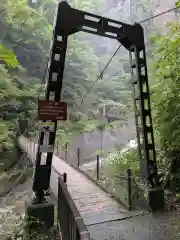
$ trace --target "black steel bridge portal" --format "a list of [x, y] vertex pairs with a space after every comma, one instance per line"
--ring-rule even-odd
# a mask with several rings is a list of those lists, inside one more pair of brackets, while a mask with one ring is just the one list
[[[142, 25], [136, 23], [132, 25], [117, 21], [93, 14], [72, 8], [66, 1], [63, 1], [58, 4], [57, 13], [54, 23], [53, 35], [51, 48], [46, 79], [47, 83], [45, 94], [45, 99], [60, 102], [66, 56], [67, 46], [69, 36], [80, 31], [117, 40], [120, 44], [126, 48], [130, 55], [131, 75], [132, 75], [131, 80], [133, 92], [134, 108], [137, 136], [139, 157], [140, 161], [140, 170], [142, 179], [148, 184], [150, 201], [154, 198], [154, 194], [158, 194], [158, 177], [156, 159], [151, 112], [149, 87], [148, 84], [148, 77], [146, 59], [144, 36]], [[53, 155], [53, 150], [50, 150], [46, 153], [41, 150], [44, 142], [45, 133], [40, 129], [37, 149], [33, 186], [33, 190], [35, 194], [33, 204], [38, 206], [47, 200], [44, 193], [50, 188], [50, 183]], [[49, 134], [49, 144], [53, 149], [55, 142], [57, 125], [57, 121], [52, 121], [53, 128]], [[41, 160], [42, 156], [46, 158], [44, 165], [41, 165]], [[68, 239], [75, 239], [73, 238], [65, 238]]]

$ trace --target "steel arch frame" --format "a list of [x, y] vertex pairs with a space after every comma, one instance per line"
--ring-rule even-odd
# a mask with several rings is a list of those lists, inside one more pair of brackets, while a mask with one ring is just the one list
[[[145, 48], [143, 28], [140, 24], [136, 23], [132, 25], [106, 18], [93, 14], [72, 8], [67, 2], [63, 1], [58, 4], [57, 14], [54, 23], [53, 35], [47, 79], [47, 87], [45, 95], [46, 100], [53, 100], [59, 102], [61, 98], [61, 94], [67, 47], [68, 36], [80, 31], [89, 33], [117, 40], [121, 44], [129, 51], [130, 55], [133, 95], [135, 118], [138, 144], [138, 148], [140, 160], [140, 170], [142, 178], [150, 183], [151, 187], [156, 187], [157, 171], [156, 155], [155, 148], [153, 130], [150, 101], [150, 95], [148, 83], [148, 76], [147, 69]], [[39, 131], [39, 136], [38, 149], [36, 159], [36, 165], [33, 184], [33, 190], [36, 194], [36, 202], [41, 202], [44, 196], [43, 192], [49, 188], [53, 152], [47, 152], [46, 163], [45, 165], [41, 165], [41, 157], [40, 146], [43, 145], [44, 137], [44, 132]], [[54, 121], [54, 131], [49, 134], [49, 144], [54, 146], [57, 126], [57, 121]]]

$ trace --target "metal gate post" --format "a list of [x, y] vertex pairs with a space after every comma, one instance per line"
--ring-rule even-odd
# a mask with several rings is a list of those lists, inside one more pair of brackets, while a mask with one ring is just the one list
[[[58, 36], [54, 30], [54, 35], [52, 47], [51, 52], [51, 58], [49, 63], [48, 74], [48, 79], [46, 93], [46, 100], [54, 100], [55, 102], [59, 102], [61, 93], [64, 68], [65, 58], [67, 46], [67, 37], [63, 37], [60, 41], [58, 37]], [[33, 191], [36, 192], [37, 190], [42, 192], [49, 189], [50, 176], [51, 172], [51, 167], [53, 152], [47, 152], [46, 164], [45, 165], [41, 165], [41, 155], [40, 148], [43, 144], [44, 138], [44, 132], [40, 132], [39, 134], [39, 138], [38, 149], [36, 157], [36, 166], [33, 185]], [[54, 123], [54, 131], [49, 133], [49, 145], [53, 146], [54, 149], [56, 132], [57, 125], [57, 121], [53, 121]]]
[[148, 200], [150, 208], [151, 206], [152, 211], [156, 211], [164, 208], [164, 190], [159, 186], [157, 165], [154, 138], [152, 121], [150, 101], [150, 94], [148, 82], [148, 78], [146, 60], [145, 48], [140, 48], [136, 46], [132, 46], [130, 49], [131, 66], [132, 70], [131, 74], [132, 74], [133, 99], [134, 103], [135, 120], [137, 133], [138, 148], [140, 160], [140, 170], [142, 179], [148, 184]]
[[140, 159], [140, 167], [141, 175], [143, 179], [147, 179], [153, 184], [157, 174], [156, 154], [155, 150], [152, 120], [150, 102], [150, 96], [148, 82], [147, 69], [146, 62], [145, 49], [141, 49], [133, 45], [130, 49], [131, 64], [132, 72], [132, 81], [133, 93], [134, 107], [136, 127], [137, 133], [138, 147]]
[[[45, 139], [45, 134], [41, 128], [39, 132], [38, 148], [37, 149], [35, 168], [33, 184], [32, 188], [35, 193], [35, 197], [31, 203], [26, 203], [26, 213], [28, 217], [35, 217], [44, 222], [47, 227], [51, 227], [54, 223], [54, 203], [46, 200], [45, 196], [45, 192], [49, 189], [51, 170], [52, 160], [56, 134], [57, 125], [57, 121], [51, 121], [53, 124], [53, 131], [48, 132], [48, 145], [52, 147], [49, 151], [49, 148], [43, 151], [43, 146]], [[48, 65], [48, 69], [46, 78], [47, 80], [46, 85], [45, 100], [52, 100], [55, 102], [60, 102], [61, 93], [64, 70], [65, 64], [65, 59], [67, 47], [67, 35], [65, 31], [61, 37], [58, 31], [58, 23], [62, 12], [58, 10], [61, 8], [60, 3], [57, 11], [57, 15], [54, 23], [54, 27], [50, 58]], [[46, 153], [46, 161], [42, 166], [41, 161], [42, 153]]]

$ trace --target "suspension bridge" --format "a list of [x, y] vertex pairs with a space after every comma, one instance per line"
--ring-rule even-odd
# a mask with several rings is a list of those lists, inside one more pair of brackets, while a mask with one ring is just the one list
[[[54, 198], [58, 201], [58, 178], [63, 176], [64, 172], [67, 174], [67, 178], [66, 182], [67, 186], [67, 189], [69, 193], [69, 198], [65, 201], [73, 201], [81, 217], [84, 224], [83, 232], [88, 232], [90, 237], [93, 239], [98, 235], [100, 237], [97, 239], [103, 239], [101, 235], [93, 230], [95, 226], [102, 224], [111, 225], [111, 223], [131, 218], [137, 216], [142, 215], [142, 211], [129, 211], [124, 205], [120, 205], [114, 198], [100, 188], [93, 182], [88, 178], [81, 172], [74, 168], [58, 156], [54, 154], [52, 161], [52, 169], [50, 181], [50, 192]], [[21, 136], [18, 140], [19, 145], [22, 150], [33, 163], [35, 166], [35, 162], [37, 151], [38, 145], [33, 141]], [[114, 233], [112, 230], [109, 236], [116, 236], [116, 229], [114, 229]], [[46, 157], [46, 154], [42, 154], [42, 165], [43, 161]], [[71, 225], [69, 231], [71, 232], [73, 229], [73, 225]], [[105, 233], [106, 229], [102, 229], [101, 234]], [[86, 234], [85, 237], [80, 239], [89, 239]], [[106, 232], [108, 240], [108, 233]], [[62, 208], [66, 208], [63, 205]], [[62, 216], [63, 219], [66, 216]], [[145, 212], [148, 213], [148, 211]]]
[[[128, 211], [115, 200], [96, 185], [85, 176], [60, 158], [54, 154], [54, 147], [58, 120], [67, 120], [67, 104], [61, 101], [61, 94], [66, 54], [67, 48], [68, 36], [80, 31], [105, 37], [116, 40], [121, 44], [118, 48], [114, 55], [116, 54], [121, 45], [130, 52], [130, 62], [131, 68], [133, 96], [138, 148], [140, 163], [141, 178], [148, 184], [148, 197], [150, 206], [159, 210], [164, 206], [164, 191], [159, 187], [158, 176], [151, 111], [145, 48], [143, 29], [139, 22], [133, 25], [124, 23], [72, 8], [65, 0], [58, 4], [57, 13], [54, 23], [54, 27], [51, 50], [46, 77], [45, 100], [39, 100], [38, 113], [38, 120], [47, 126], [40, 128], [38, 143], [35, 143], [22, 136], [18, 137], [19, 146], [28, 156], [34, 162], [34, 168], [33, 191], [36, 197], [26, 205], [27, 215], [34, 216], [43, 220], [48, 227], [54, 225], [54, 204], [50, 202], [44, 192], [50, 188], [54, 195], [57, 199], [58, 225], [62, 240], [76, 239], [89, 240], [97, 237], [94, 226], [101, 224], [106, 223], [105, 227], [100, 232], [99, 239], [103, 239], [102, 236], [107, 230], [107, 226], [112, 226], [112, 222], [136, 216], [141, 213]], [[114, 229], [112, 234], [105, 239], [109, 239], [117, 235], [117, 229]], [[99, 77], [101, 78], [106, 68], [109, 64], [109, 62]], [[82, 99], [82, 103], [88, 93], [88, 91]], [[45, 139], [48, 139], [45, 144]]]

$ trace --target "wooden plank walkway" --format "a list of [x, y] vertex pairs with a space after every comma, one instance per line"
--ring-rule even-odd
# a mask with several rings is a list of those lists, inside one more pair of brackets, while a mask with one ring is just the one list
[[[118, 203], [91, 181], [81, 173], [76, 170], [70, 166], [57, 156], [53, 156], [53, 163], [52, 161], [53, 166], [58, 172], [62, 174], [65, 172], [67, 173], [67, 183], [68, 189], [77, 207], [83, 218], [86, 225], [96, 224], [102, 222], [107, 221], [111, 221], [116, 219], [123, 218], [129, 215], [128, 211], [121, 207]], [[57, 192], [57, 172], [56, 175], [54, 170], [51, 175], [51, 187], [56, 194]]]
[[[137, 212], [130, 212], [125, 209], [121, 206], [111, 197], [85, 176], [81, 173], [76, 170], [68, 164], [63, 160], [58, 157], [59, 156], [53, 155], [52, 167], [53, 165], [51, 176], [50, 184], [51, 188], [56, 195], [58, 191], [58, 174], [63, 174], [65, 171], [67, 174], [67, 186], [70, 193], [77, 207], [83, 218], [86, 225], [90, 226], [98, 224], [105, 222], [111, 222], [116, 220], [120, 220], [137, 214]], [[34, 144], [28, 140], [21, 140], [21, 144], [31, 159], [35, 159], [35, 150], [33, 146]]]

